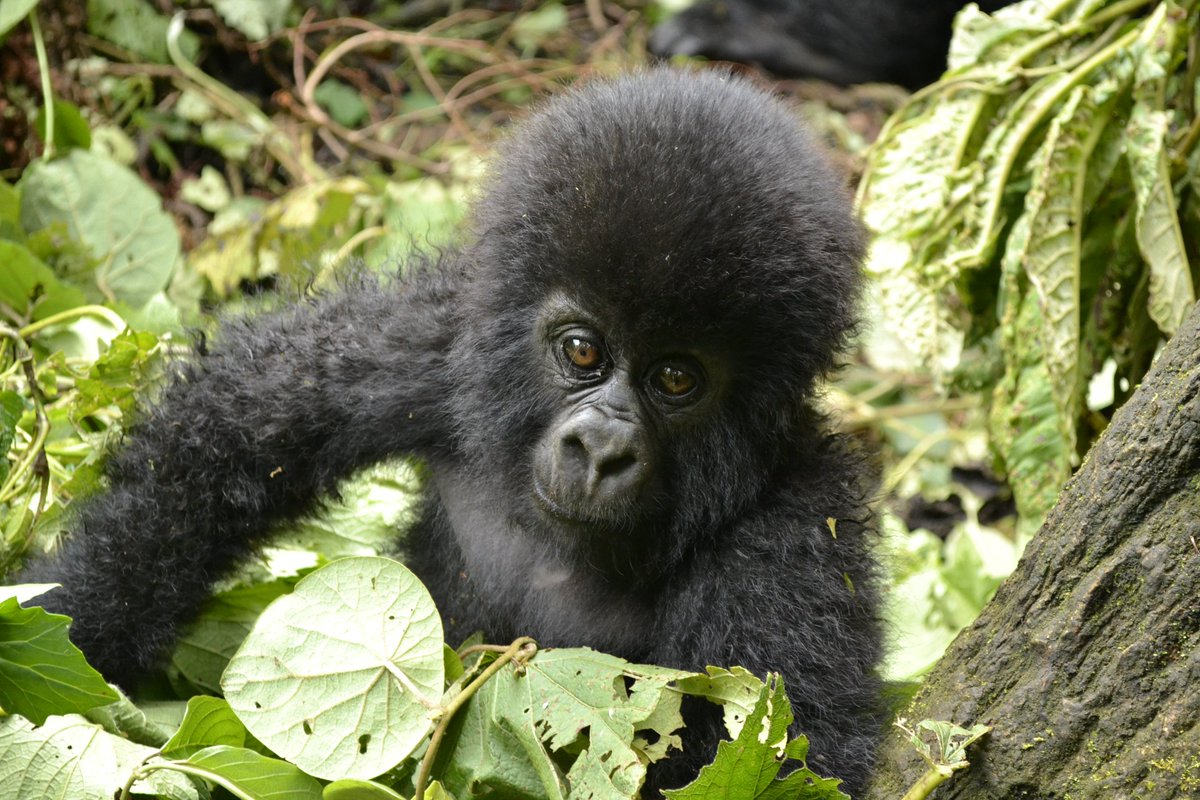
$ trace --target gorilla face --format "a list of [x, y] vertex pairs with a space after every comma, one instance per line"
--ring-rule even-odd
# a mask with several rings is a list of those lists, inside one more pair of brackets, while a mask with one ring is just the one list
[[635, 529], [654, 519], [654, 512], [668, 508], [666, 473], [674, 458], [669, 445], [681, 429], [704, 424], [718, 402], [721, 374], [718, 363], [705, 352], [676, 346], [664, 337], [624, 338], [567, 298], [556, 295], [543, 307], [534, 332], [545, 363], [544, 374], [559, 397], [555, 412], [534, 446], [532, 465], [532, 494], [539, 508], [560, 525], [604, 536]]
[[[466, 461], [477, 466], [476, 487], [520, 529], [551, 541], [578, 543], [579, 551], [564, 554], [598, 564], [624, 561], [635, 550], [653, 573], [665, 572], [693, 543], [753, 504], [806, 423], [811, 386], [852, 328], [858, 277], [862, 240], [845, 191], [782, 105], [768, 104], [749, 86], [717, 76], [675, 76], [662, 72], [654, 84], [634, 78], [611, 81], [554, 101], [555, 114], [532, 117], [504, 146], [473, 215], [475, 240], [465, 251], [467, 326], [450, 361], [463, 369], [456, 418], [489, 422], [462, 432]], [[493, 481], [516, 491], [488, 490]], [[722, 96], [718, 105], [698, 96]]]

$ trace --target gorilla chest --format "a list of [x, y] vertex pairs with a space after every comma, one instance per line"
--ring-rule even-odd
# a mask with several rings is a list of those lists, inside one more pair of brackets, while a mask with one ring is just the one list
[[546, 647], [587, 646], [635, 659], [643, 656], [654, 637], [653, 597], [634, 589], [632, 582], [594, 569], [576, 542], [565, 536], [546, 536], [544, 531], [530, 531], [521, 524], [511, 505], [464, 479], [461, 472], [436, 468], [434, 482], [439, 507], [426, 520], [414, 543], [414, 565], [436, 598], [453, 638], [460, 631], [464, 636], [481, 629], [490, 642], [529, 634]]

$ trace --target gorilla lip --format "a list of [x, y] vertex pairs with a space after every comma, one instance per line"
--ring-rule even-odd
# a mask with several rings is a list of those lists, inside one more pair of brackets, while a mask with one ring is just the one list
[[592, 528], [596, 526], [592, 520], [573, 514], [554, 501], [545, 493], [538, 480], [534, 479], [532, 483], [533, 493], [536, 505], [545, 513], [556, 519], [584, 527]]

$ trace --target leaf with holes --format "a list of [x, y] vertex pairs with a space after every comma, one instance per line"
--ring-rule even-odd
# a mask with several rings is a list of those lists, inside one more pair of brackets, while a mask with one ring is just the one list
[[455, 798], [491, 791], [507, 796], [559, 798], [625, 798], [634, 796], [645, 779], [646, 763], [665, 757], [669, 748], [680, 748], [680, 693], [671, 684], [694, 673], [630, 663], [619, 658], [581, 648], [542, 651], [522, 669], [507, 666], [490, 679], [459, 714], [443, 744], [434, 773]]
[[397, 562], [381, 557], [354, 557], [333, 562], [300, 580], [292, 594], [279, 598], [266, 609], [226, 670], [221, 683], [228, 702], [251, 733], [276, 753], [315, 776], [328, 779], [375, 777], [401, 762], [426, 738], [444, 688], [443, 631], [431, 597], [414, 575]]

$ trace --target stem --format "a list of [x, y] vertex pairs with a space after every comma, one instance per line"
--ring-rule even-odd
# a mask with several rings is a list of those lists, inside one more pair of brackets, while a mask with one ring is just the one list
[[[50, 429], [50, 425], [45, 413], [41, 394], [33, 365], [33, 355], [20, 332], [5, 326], [0, 326], [0, 335], [13, 340], [16, 359], [21, 365], [29, 385], [29, 393], [34, 403], [35, 415], [35, 434], [22, 456], [10, 471], [5, 481], [0, 487], [0, 504], [17, 495], [17, 488], [24, 479], [25, 474], [33, 465], [42, 450]], [[0, 457], [6, 455], [0, 452]]]
[[935, 767], [931, 767], [903, 796], [901, 800], [923, 800], [929, 796], [934, 789], [950, 778], [952, 772], [948, 771], [944, 772]]
[[73, 308], [50, 316], [23, 327], [17, 332], [21, 338], [26, 338], [39, 332], [44, 329], [78, 317], [89, 316], [95, 316], [103, 319], [118, 331], [122, 331], [127, 327], [126, 323], [117, 313], [106, 307], [98, 305], [88, 305]]
[[[1074, 70], [1047, 84], [1039, 94], [1024, 94], [1017, 105], [1026, 102], [1019, 119], [1009, 134], [1004, 137], [1004, 146], [995, 165], [995, 176], [989, 171], [990, 183], [994, 186], [1005, 185], [1026, 142], [1063, 98], [1095, 70], [1130, 47], [1143, 32], [1136, 26], [1118, 39], [1094, 55]], [[972, 251], [958, 255], [948, 266], [955, 267], [965, 263], [968, 268], [980, 259], [982, 252], [993, 239], [1000, 216], [1002, 193], [993, 193], [986, 201], [978, 226], [978, 242]]]
[[196, 88], [221, 111], [236, 120], [245, 124], [260, 137], [263, 145], [288, 173], [300, 183], [309, 183], [315, 177], [325, 177], [321, 174], [311, 174], [274, 127], [269, 117], [253, 103], [207, 74], [186, 57], [179, 45], [179, 40], [184, 30], [185, 13], [180, 11], [173, 16], [168, 26], [167, 47], [169, 57], [185, 79], [191, 81]]
[[1177, 147], [1175, 157], [1182, 162], [1186, 162], [1188, 156], [1197, 143], [1200, 139], [1200, 116], [1197, 116], [1192, 122], [1183, 139]]
[[338, 268], [352, 255], [354, 250], [367, 241], [386, 235], [388, 231], [385, 226], [372, 226], [359, 231], [343, 244], [320, 272], [316, 280], [318, 285], [332, 276]]
[[[878, 151], [892, 138], [919, 105], [935, 95], [946, 95], [964, 89], [995, 93], [1003, 91], [1002, 86], [1015, 78], [1028, 77], [1030, 71], [1020, 69], [1024, 61], [1044, 49], [1075, 34], [1129, 14], [1149, 4], [1152, 0], [1122, 0], [1090, 16], [1058, 26], [1036, 38], [1014, 53], [1000, 65], [990, 67], [977, 65], [915, 91], [887, 120], [872, 146], [872, 151]], [[870, 175], [869, 163], [860, 180], [855, 202], [861, 205], [866, 196]], [[1101, 51], [1111, 56], [1111, 47]], [[1066, 88], [1073, 88], [1074, 82]]]
[[481, 687], [507, 663], [516, 659], [523, 663], [536, 654], [537, 646], [536, 641], [529, 637], [521, 637], [514, 641], [494, 662], [452, 699], [446, 707], [432, 736], [428, 747], [419, 767], [415, 783], [414, 800], [423, 800], [430, 773], [442, 739], [454, 715], [471, 697]]
[[131, 796], [132, 785], [138, 780], [140, 769], [134, 769], [131, 773], [125, 784], [124, 784], [118, 797], [118, 800], [130, 800]]
[[153, 770], [153, 768], [147, 769], [148, 762], [153, 758], [160, 754], [156, 751], [144, 759], [131, 771], [129, 776], [116, 800], [131, 800], [132, 785]]
[[35, 8], [29, 13], [29, 18], [39, 69], [44, 104], [45, 136], [43, 158], [48, 160], [54, 156], [55, 115], [49, 65], [42, 33]]

